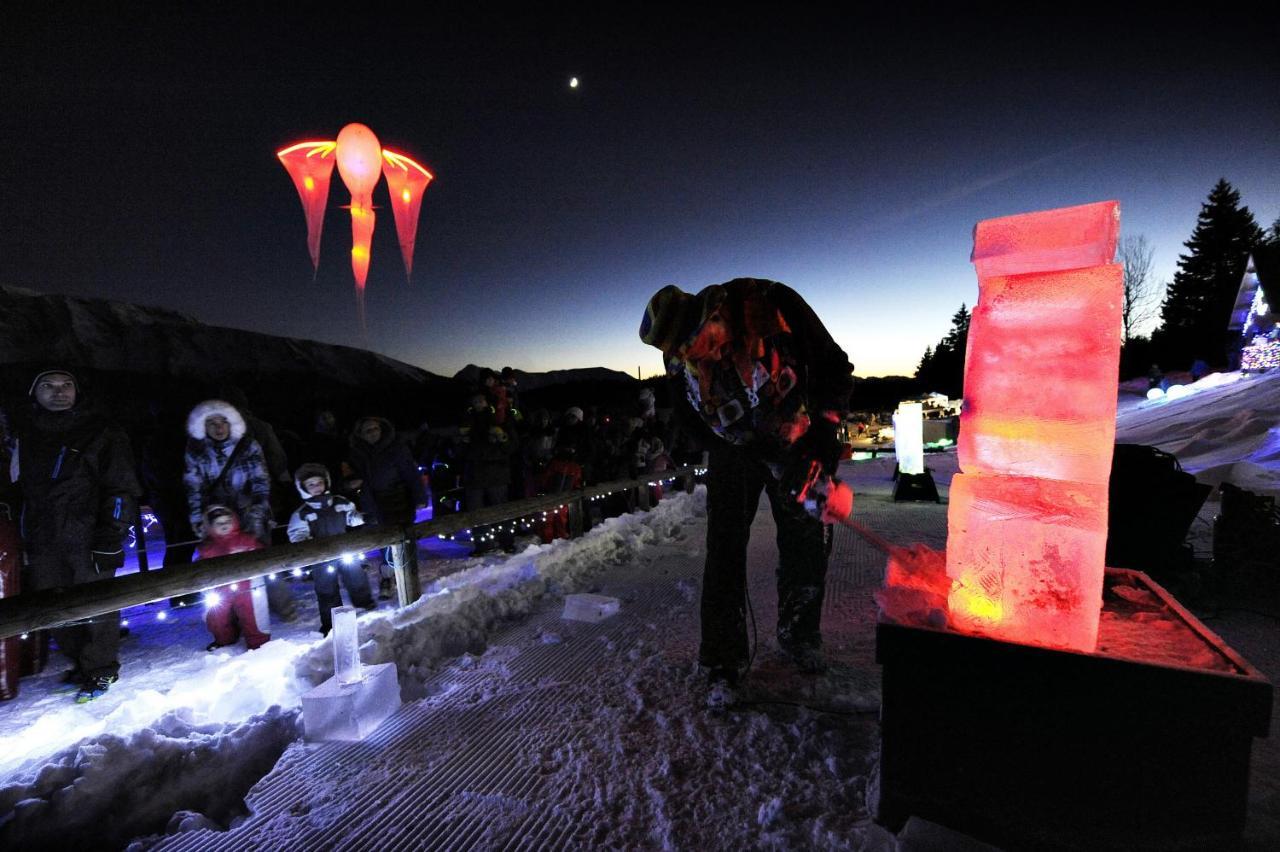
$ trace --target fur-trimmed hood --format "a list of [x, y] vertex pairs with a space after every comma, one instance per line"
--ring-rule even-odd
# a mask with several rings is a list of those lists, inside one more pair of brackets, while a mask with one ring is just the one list
[[295, 488], [304, 500], [313, 499], [303, 486], [303, 482], [307, 479], [315, 477], [320, 477], [324, 479], [327, 493], [332, 490], [332, 483], [330, 473], [324, 465], [313, 462], [308, 462], [299, 467], [294, 477]]
[[[394, 425], [387, 419], [375, 416], [365, 416], [357, 419], [349, 435], [349, 445], [360, 450], [368, 449], [374, 451], [379, 451], [395, 443], [397, 439], [397, 434]], [[361, 436], [359, 431], [361, 426], [370, 419], [380, 424], [382, 435], [378, 442], [373, 445], [368, 444]]]
[[218, 399], [210, 399], [197, 404], [192, 410], [187, 419], [187, 433], [192, 440], [202, 441], [208, 439], [204, 423], [208, 417], [216, 414], [225, 417], [230, 425], [230, 443], [235, 444], [246, 434], [246, 426], [244, 418], [236, 408], [229, 403]]

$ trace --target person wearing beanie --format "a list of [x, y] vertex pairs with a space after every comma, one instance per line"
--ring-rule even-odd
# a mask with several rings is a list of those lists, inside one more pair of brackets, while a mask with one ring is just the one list
[[[331, 492], [331, 478], [327, 468], [317, 463], [307, 463], [300, 466], [294, 477], [295, 486], [304, 501], [293, 513], [288, 524], [288, 538], [293, 543], [345, 534], [348, 529], [363, 525], [364, 521], [355, 504], [346, 498]], [[368, 610], [376, 609], [362, 559], [344, 558], [332, 564], [314, 566], [311, 570], [319, 610], [322, 635], [328, 635], [332, 628], [332, 608], [343, 606], [339, 583], [346, 588], [353, 606]], [[381, 591], [384, 596], [389, 597], [389, 578]]]
[[[18, 424], [11, 474], [21, 491], [24, 555], [23, 590], [32, 591], [83, 584], [114, 576], [124, 562], [124, 541], [137, 514], [136, 499], [140, 491], [127, 435], [88, 406], [76, 377], [65, 368], [39, 372], [29, 388], [32, 404], [27, 422]], [[79, 685], [76, 701], [85, 702], [102, 695], [119, 676], [120, 613], [110, 613], [53, 629], [53, 638], [74, 665], [64, 678]]]
[[813, 311], [794, 290], [778, 282], [743, 277], [690, 294], [670, 284], [651, 296], [640, 325], [640, 340], [661, 350], [681, 425], [697, 435], [709, 452], [707, 553], [702, 594], [700, 660], [711, 684], [707, 702], [714, 707], [733, 702], [733, 688], [745, 673], [750, 655], [746, 622], [746, 563], [748, 536], [762, 490], [768, 496], [777, 528], [778, 643], [784, 655], [804, 671], [822, 671], [820, 620], [827, 561], [823, 522], [809, 514], [797, 498], [816, 463], [826, 477], [835, 474], [840, 448], [836, 427], [846, 414], [852, 387], [852, 365]]

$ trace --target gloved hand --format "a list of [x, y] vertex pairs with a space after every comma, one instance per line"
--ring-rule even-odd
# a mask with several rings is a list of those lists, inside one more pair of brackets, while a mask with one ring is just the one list
[[807, 461], [816, 460], [822, 465], [822, 472], [828, 476], [833, 476], [837, 472], [841, 449], [841, 444], [837, 436], [837, 424], [821, 414], [816, 414], [811, 420], [808, 430], [792, 445], [792, 452], [803, 467], [807, 467]]
[[123, 549], [116, 551], [90, 551], [96, 573], [100, 575], [105, 574], [109, 576], [124, 565], [124, 551]]

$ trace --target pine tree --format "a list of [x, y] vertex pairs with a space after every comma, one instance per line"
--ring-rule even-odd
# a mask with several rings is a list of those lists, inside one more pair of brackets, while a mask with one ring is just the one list
[[962, 391], [965, 355], [971, 314], [964, 303], [953, 316], [951, 328], [935, 347], [927, 348], [917, 368], [916, 377], [926, 391], [938, 391], [953, 397], [959, 397]]
[[1211, 364], [1223, 364], [1226, 359], [1227, 325], [1249, 254], [1263, 239], [1264, 235], [1248, 208], [1241, 205], [1239, 193], [1224, 179], [1220, 179], [1202, 206], [1193, 234], [1184, 244], [1188, 252], [1179, 256], [1178, 268], [1161, 308], [1162, 324], [1152, 338], [1165, 367], [1185, 368], [1197, 357]]

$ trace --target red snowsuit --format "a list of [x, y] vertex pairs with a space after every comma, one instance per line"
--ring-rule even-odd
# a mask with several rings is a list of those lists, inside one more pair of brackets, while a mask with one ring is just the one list
[[[539, 490], [545, 493], [556, 493], [578, 489], [582, 486], [583, 472], [581, 467], [576, 461], [557, 457], [552, 460], [544, 470], [539, 481]], [[544, 543], [549, 543], [556, 538], [568, 538], [568, 506], [562, 508], [550, 510], [542, 523], [539, 536]]]
[[[204, 618], [217, 646], [234, 645], [243, 634], [248, 650], [254, 650], [269, 641], [270, 635], [262, 630], [259, 625], [269, 628], [269, 620], [265, 590], [262, 579], [243, 581], [219, 587], [213, 591], [220, 598], [219, 602], [207, 608]], [[240, 531], [238, 521], [232, 516], [233, 531], [226, 536], [218, 537], [212, 532], [210, 524], [206, 524], [206, 537], [199, 547], [199, 557], [203, 559], [262, 549], [263, 545], [253, 535]]]

